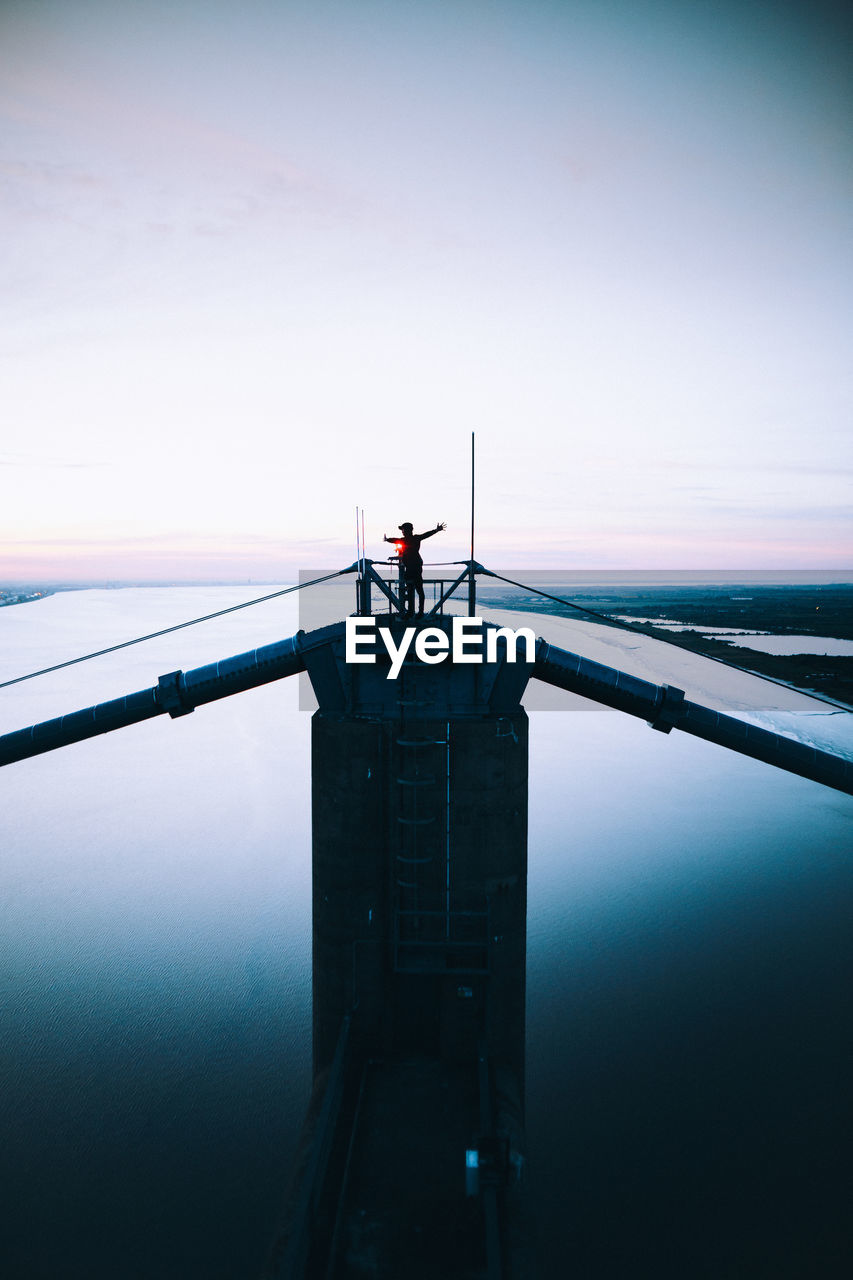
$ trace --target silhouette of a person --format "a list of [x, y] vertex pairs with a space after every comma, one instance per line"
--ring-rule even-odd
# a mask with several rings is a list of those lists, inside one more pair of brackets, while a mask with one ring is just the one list
[[423, 563], [419, 550], [421, 542], [446, 528], [446, 524], [442, 522], [432, 529], [418, 535], [413, 533], [413, 525], [409, 522], [405, 522], [398, 526], [402, 533], [402, 538], [383, 536], [385, 542], [395, 543], [399, 549], [400, 560], [403, 570], [403, 589], [405, 614], [408, 618], [414, 616], [414, 603], [415, 591], [418, 596], [418, 617], [423, 616], [425, 602], [422, 571]]

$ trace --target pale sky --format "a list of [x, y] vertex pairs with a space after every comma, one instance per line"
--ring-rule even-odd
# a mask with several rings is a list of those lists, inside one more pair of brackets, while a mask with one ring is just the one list
[[478, 433], [478, 559], [496, 568], [637, 569], [849, 569], [851, 565], [851, 216], [853, 212], [851, 24], [843, 6], [772, 3], [401, 0], [233, 0], [0, 0], [2, 318], [0, 322], [0, 579], [287, 578], [298, 568], [340, 567], [355, 559], [355, 505], [365, 507], [368, 554], [384, 555], [381, 534], [410, 519], [418, 530], [445, 519], [449, 531], [429, 546], [439, 560], [467, 556], [470, 431]]

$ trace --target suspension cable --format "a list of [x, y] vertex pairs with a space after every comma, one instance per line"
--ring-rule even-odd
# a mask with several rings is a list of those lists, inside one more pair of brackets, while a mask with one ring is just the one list
[[243, 603], [239, 604], [145, 635], [36, 671], [0, 683], [0, 689], [117, 651], [155, 638], [265, 602], [355, 571], [356, 565], [304, 582]]
[[[1, 689], [50, 673], [229, 614], [356, 571], [358, 563], [337, 571], [236, 605], [65, 661], [0, 683]], [[679, 648], [683, 652], [694, 652], [670, 637], [661, 635], [650, 637], [647, 631], [631, 623], [498, 574], [479, 565], [477, 570], [494, 579], [529, 592], [590, 617], [599, 619], [618, 628]], [[747, 669], [752, 676], [788, 690], [792, 689], [811, 699], [843, 711], [837, 703], [816, 693], [800, 689], [768, 675]], [[725, 666], [731, 670], [742, 671], [746, 669], [720, 656], [707, 654], [697, 655]], [[436, 562], [428, 567], [468, 564], [468, 561]]]
[[[613, 616], [594, 610], [502, 576], [487, 569], [481, 569], [486, 575], [535, 594], [549, 600], [631, 632], [678, 648], [683, 652], [697, 652], [688, 649], [676, 640], [662, 635], [650, 637], [647, 631], [636, 625]], [[804, 690], [765, 674], [741, 667], [719, 656], [701, 653], [697, 656], [722, 664], [731, 670], [742, 671], [746, 670], [750, 675], [788, 690], [793, 690], [807, 697], [832, 707], [839, 711], [845, 710], [839, 704], [814, 692]]]

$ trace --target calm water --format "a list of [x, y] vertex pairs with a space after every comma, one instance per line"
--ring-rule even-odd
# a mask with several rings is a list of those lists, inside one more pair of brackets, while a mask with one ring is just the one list
[[[853, 948], [853, 800], [686, 737], [660, 735], [613, 712], [531, 716], [528, 1111], [531, 1170], [547, 1276], [797, 1277], [848, 1275], [850, 1072], [853, 1029], [849, 985]], [[256, 1275], [271, 1235], [307, 1093], [310, 1068], [310, 899], [309, 718], [298, 710], [295, 682], [284, 682], [171, 721], [159, 720], [0, 771], [2, 975], [0, 1100], [4, 1273], [28, 1279], [235, 1280]], [[0, 612], [0, 679], [245, 598], [236, 588], [67, 594]], [[295, 609], [275, 603], [4, 692], [2, 731], [155, 682], [159, 673], [240, 651], [295, 630]]]

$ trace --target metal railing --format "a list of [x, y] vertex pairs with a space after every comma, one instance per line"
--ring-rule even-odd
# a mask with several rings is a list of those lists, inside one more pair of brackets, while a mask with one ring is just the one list
[[[386, 606], [385, 611], [389, 616], [406, 617], [405, 596], [405, 582], [400, 558], [395, 556], [382, 563], [363, 558], [359, 563], [359, 574], [356, 585], [357, 613], [361, 616], [368, 616], [374, 613], [373, 604], [373, 587], [377, 588]], [[424, 608], [424, 618], [443, 616], [445, 603], [464, 588], [467, 595], [467, 616], [476, 616], [476, 573], [486, 571], [474, 561], [456, 562], [463, 570], [454, 579], [447, 576], [422, 578], [424, 588], [432, 587], [432, 606]], [[392, 574], [386, 578], [375, 568], [379, 563], [391, 566]]]

